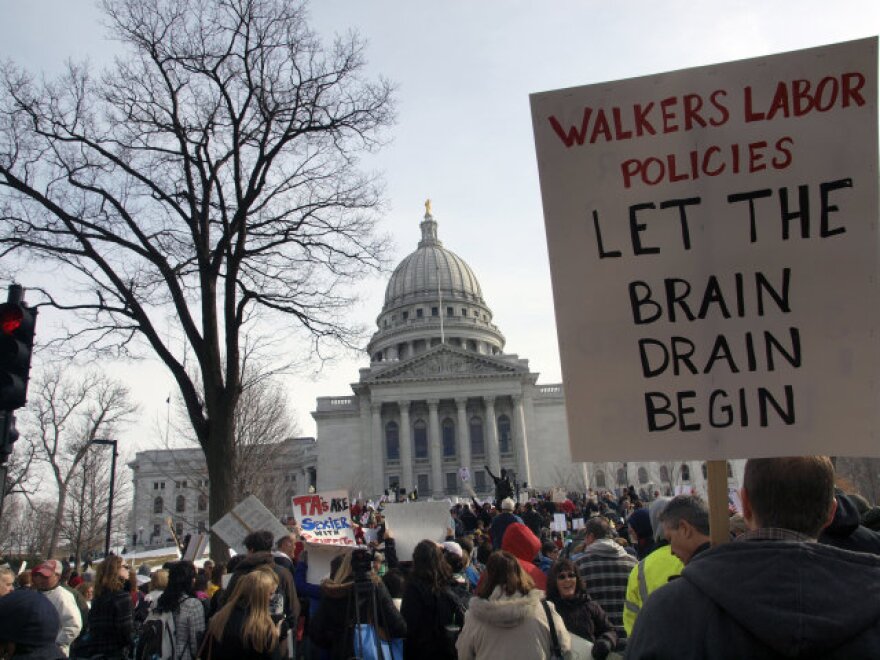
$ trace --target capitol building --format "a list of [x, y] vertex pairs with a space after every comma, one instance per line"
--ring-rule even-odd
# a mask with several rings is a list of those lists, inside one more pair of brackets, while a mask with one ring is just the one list
[[[530, 370], [528, 360], [505, 351], [505, 336], [493, 322], [493, 315], [471, 266], [442, 243], [428, 202], [416, 249], [401, 261], [389, 279], [375, 332], [366, 348], [370, 365], [361, 369], [351, 393], [320, 397], [312, 414], [317, 426], [316, 438], [281, 439], [293, 449], [281, 453], [287, 457], [267, 479], [277, 496], [267, 503], [282, 519], [289, 514], [289, 497], [309, 490], [346, 489], [352, 497], [376, 498], [387, 492], [435, 499], [494, 492], [490, 473], [498, 475], [503, 467], [511, 473], [519, 488], [583, 490], [589, 487], [616, 489], [632, 484], [643, 497], [691, 490], [706, 493], [706, 466], [698, 462], [640, 463], [574, 463], [570, 455], [563, 384], [538, 384], [538, 374]], [[188, 456], [190, 467], [182, 471], [173, 453], [193, 450], [141, 451], [130, 465], [134, 474], [133, 534], [140, 533], [138, 545], [149, 546], [163, 542], [169, 517], [178, 534], [205, 530], [207, 515], [204, 496], [207, 482], [202, 458]], [[741, 485], [744, 461], [730, 461], [729, 487]], [[172, 484], [182, 492], [159, 492]]]

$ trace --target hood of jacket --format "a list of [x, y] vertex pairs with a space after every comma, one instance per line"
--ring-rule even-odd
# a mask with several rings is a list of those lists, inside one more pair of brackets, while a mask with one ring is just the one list
[[271, 551], [263, 551], [249, 554], [236, 566], [234, 573], [246, 574], [261, 566], [265, 565], [274, 566], [274, 559]]
[[510, 524], [505, 531], [501, 547], [502, 549], [511, 553], [518, 559], [527, 562], [532, 562], [536, 559], [541, 547], [540, 541], [530, 529], [522, 523], [515, 522]]
[[612, 539], [598, 539], [584, 549], [584, 553], [587, 554], [611, 558], [617, 558], [630, 556], [622, 546]]
[[544, 592], [535, 588], [526, 595], [517, 593], [512, 596], [505, 595], [500, 587], [496, 587], [488, 599], [475, 597], [470, 600], [468, 614], [473, 616], [481, 622], [488, 625], [503, 628], [514, 628], [527, 619], [535, 616], [536, 608], [540, 607], [540, 603], [544, 596]]
[[813, 656], [838, 647], [876, 625], [880, 616], [880, 558], [868, 554], [852, 552], [816, 543], [802, 543], [782, 541], [735, 541], [702, 554], [684, 569], [681, 576], [719, 606], [726, 614], [783, 657]]

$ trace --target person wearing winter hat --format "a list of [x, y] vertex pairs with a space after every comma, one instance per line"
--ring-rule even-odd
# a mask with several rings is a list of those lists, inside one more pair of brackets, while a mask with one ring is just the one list
[[629, 531], [629, 535], [639, 560], [643, 559], [651, 553], [655, 547], [654, 535], [651, 523], [649, 510], [642, 508], [634, 510], [627, 520], [627, 524]]
[[547, 576], [535, 563], [541, 548], [541, 542], [526, 525], [520, 522], [513, 522], [506, 530], [502, 544], [502, 549], [512, 554], [516, 557], [523, 569], [532, 579], [536, 587], [541, 590], [546, 590]]
[[60, 582], [63, 569], [60, 561], [50, 559], [36, 566], [33, 570], [32, 576], [34, 586], [54, 605], [61, 621], [61, 625], [56, 632], [57, 636], [56, 641], [66, 655], [70, 645], [80, 633], [83, 625], [82, 616], [76, 600], [72, 593], [63, 587]]
[[48, 598], [38, 591], [29, 589], [15, 591], [0, 599], [0, 657], [19, 660], [57, 660], [67, 657], [55, 642], [61, 624], [59, 614]]
[[493, 550], [501, 549], [504, 535], [508, 526], [513, 523], [523, 523], [522, 519], [513, 513], [515, 506], [513, 499], [509, 498], [504, 498], [501, 503], [501, 513], [496, 516], [492, 521], [489, 530], [490, 537], [492, 541]]

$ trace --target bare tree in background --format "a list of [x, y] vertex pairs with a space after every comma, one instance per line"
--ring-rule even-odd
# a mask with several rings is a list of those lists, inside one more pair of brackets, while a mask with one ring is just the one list
[[[172, 372], [183, 398], [191, 426], [205, 454], [211, 487], [210, 510], [212, 524], [232, 507], [234, 488], [229, 456], [234, 452], [235, 412], [242, 389], [240, 339], [257, 322], [304, 329], [318, 351], [326, 341], [351, 342], [356, 335], [346, 319], [352, 298], [349, 285], [382, 264], [386, 241], [373, 233], [381, 198], [378, 180], [359, 171], [357, 155], [376, 149], [393, 118], [390, 83], [363, 79], [363, 44], [353, 33], [324, 48], [307, 26], [303, 5], [291, 0], [106, 0], [103, 5], [112, 34], [129, 49], [111, 70], [96, 76], [86, 67], [74, 65], [58, 81], [41, 83], [15, 66], [3, 65], [0, 77], [0, 257], [43, 258], [64, 265], [71, 285], [65, 293], [43, 290], [41, 303], [76, 312], [83, 321], [61, 344], [128, 353], [148, 346]], [[195, 357], [204, 397], [185, 367], [185, 354]], [[215, 537], [211, 545], [215, 558], [226, 558], [226, 545]]]
[[51, 530], [43, 555], [51, 558], [57, 550], [63, 532], [71, 489], [82, 463], [90, 453], [92, 441], [97, 438], [112, 437], [120, 426], [129, 420], [136, 409], [125, 386], [95, 371], [81, 376], [59, 369], [42, 371], [31, 382], [29, 389], [29, 404], [25, 414], [20, 418], [24, 421], [21, 441], [29, 442], [34, 448], [36, 460], [47, 465], [57, 491], [57, 498], [52, 515], [41, 523]]

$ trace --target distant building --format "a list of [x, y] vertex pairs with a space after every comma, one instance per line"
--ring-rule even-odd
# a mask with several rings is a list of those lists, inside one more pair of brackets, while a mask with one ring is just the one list
[[[208, 477], [202, 449], [196, 448], [153, 450], [138, 452], [134, 460], [128, 464], [133, 473], [134, 495], [128, 544], [136, 541], [136, 547], [147, 548], [167, 545], [173, 541], [168, 523], [169, 519], [180, 539], [187, 534], [204, 532], [208, 530]], [[271, 469], [247, 476], [251, 491], [282, 520], [291, 514], [290, 498], [308, 491], [316, 482], [317, 451], [314, 437], [288, 439], [267, 448], [271, 453]]]

